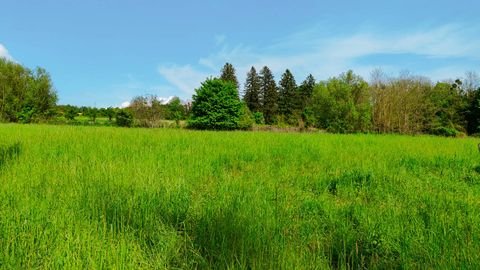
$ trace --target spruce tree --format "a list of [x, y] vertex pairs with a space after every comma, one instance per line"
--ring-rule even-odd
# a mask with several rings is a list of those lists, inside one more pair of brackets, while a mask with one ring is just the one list
[[267, 66], [264, 66], [260, 73], [260, 96], [262, 100], [264, 118], [266, 124], [271, 124], [275, 123], [276, 113], [277, 115], [278, 101], [278, 96], [277, 89], [273, 74]]
[[307, 77], [298, 88], [297, 95], [296, 94], [297, 102], [297, 109], [303, 112], [307, 106], [310, 102], [314, 87], [315, 87], [315, 80], [314, 78], [310, 73]]
[[256, 112], [261, 111], [260, 92], [260, 78], [257, 73], [255, 68], [252, 66], [250, 70], [247, 74], [247, 76], [245, 84], [244, 100], [251, 112]]
[[293, 115], [293, 113], [296, 108], [296, 98], [297, 86], [293, 74], [287, 69], [283, 75], [279, 84], [279, 99], [278, 103], [279, 107], [279, 113], [287, 117], [288, 118]]
[[237, 92], [239, 88], [239, 84], [237, 78], [235, 74], [235, 69], [232, 64], [228, 63], [226, 63], [222, 69], [220, 79], [229, 82], [231, 82], [236, 86]]

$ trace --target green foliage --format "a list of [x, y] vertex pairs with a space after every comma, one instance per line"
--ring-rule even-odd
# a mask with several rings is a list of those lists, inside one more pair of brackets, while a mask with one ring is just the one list
[[54, 90], [49, 74], [43, 68], [38, 68], [33, 71], [18, 64], [0, 57], [0, 121], [16, 122], [19, 121], [26, 123], [42, 119], [47, 119], [52, 117], [55, 104], [57, 100], [57, 96]]
[[116, 112], [116, 125], [122, 127], [131, 127], [133, 123], [133, 117], [132, 115], [129, 111], [125, 109], [121, 109]]
[[92, 108], [88, 108], [88, 109], [85, 114], [85, 115], [89, 117], [92, 122], [95, 123], [99, 113], [99, 109], [94, 107], [90, 107]]
[[432, 89], [427, 97], [427, 101], [430, 106], [430, 110], [431, 117], [428, 121], [431, 127], [431, 131], [433, 134], [444, 135], [452, 133], [453, 131], [457, 132], [457, 130], [463, 129], [464, 121], [462, 113], [465, 109], [465, 104], [461, 93], [457, 87], [458, 82], [453, 84], [445, 83], [437, 83]]
[[184, 105], [183, 105], [178, 97], [174, 97], [167, 105], [167, 109], [168, 113], [167, 119], [176, 121], [177, 127], [179, 124], [180, 120], [185, 119], [186, 116], [185, 109]]
[[253, 112], [253, 117], [255, 124], [261, 125], [265, 124], [265, 121], [263, 113], [259, 112], [255, 112], [254, 114]]
[[297, 86], [293, 74], [287, 69], [283, 75], [279, 83], [279, 92], [278, 107], [279, 113], [284, 115], [287, 119], [293, 117], [294, 111], [298, 108], [297, 99], [296, 93], [297, 95]]
[[115, 116], [115, 109], [113, 107], [110, 107], [106, 108], [102, 108], [100, 111], [100, 115], [105, 116], [110, 120], [108, 121], [112, 121], [112, 120]]
[[195, 93], [193, 96], [191, 117], [188, 121], [188, 127], [196, 129], [231, 130], [239, 128], [239, 123], [242, 112], [242, 104], [238, 97], [237, 90], [234, 84], [230, 82], [218, 79], [207, 79], [200, 88], [196, 89]]
[[266, 65], [260, 72], [260, 95], [263, 101], [263, 107], [262, 111], [265, 118], [265, 123], [270, 125], [275, 123], [278, 106], [278, 94], [275, 80], [273, 75], [269, 68]]
[[232, 64], [228, 63], [226, 63], [222, 69], [220, 79], [225, 81], [233, 83], [237, 90], [237, 92], [238, 94], [239, 86], [238, 80], [235, 73], [235, 69]]
[[480, 88], [476, 89], [478, 90], [473, 91], [467, 96], [466, 101], [466, 106], [465, 119], [467, 123], [466, 128], [467, 132], [470, 134], [476, 134], [480, 133]]
[[73, 106], [67, 106], [65, 109], [64, 116], [66, 119], [71, 121], [75, 119], [78, 115], [78, 113], [77, 108], [76, 108]]
[[242, 102], [240, 116], [238, 124], [238, 128], [242, 130], [247, 130], [251, 128], [255, 122], [253, 115], [246, 104]]
[[435, 135], [443, 136], [448, 137], [456, 137], [459, 133], [460, 132], [453, 128], [447, 128], [449, 127], [440, 126], [442, 127], [437, 127], [432, 130], [431, 133]]
[[315, 89], [315, 79], [311, 74], [307, 76], [307, 77], [302, 83], [299, 87], [297, 87], [296, 101], [295, 101], [298, 111], [304, 112], [308, 105], [310, 105], [314, 87]]
[[261, 83], [260, 78], [256, 71], [255, 67], [251, 67], [250, 71], [248, 72], [245, 84], [245, 90], [243, 99], [246, 104], [251, 112], [257, 112], [261, 111], [262, 107], [260, 96], [261, 88]]
[[27, 123], [31, 123], [35, 114], [35, 109], [30, 106], [25, 106], [17, 115], [18, 121], [25, 124]]
[[324, 128], [330, 131], [343, 133], [364, 131], [368, 131], [371, 125], [371, 106], [369, 98], [369, 91], [368, 84], [360, 77], [356, 75], [350, 70], [346, 73], [342, 74], [337, 78], [332, 78], [325, 82], [321, 82], [315, 87], [312, 99], [312, 105], [311, 109], [317, 121], [316, 126], [320, 128]]

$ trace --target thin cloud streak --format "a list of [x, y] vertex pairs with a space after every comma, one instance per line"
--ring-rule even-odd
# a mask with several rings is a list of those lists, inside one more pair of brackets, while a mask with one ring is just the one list
[[[239, 80], [244, 81], [245, 75], [253, 64], [258, 69], [264, 66], [269, 66], [277, 77], [287, 68], [291, 70], [297, 75], [297, 79], [301, 80], [310, 73], [320, 79], [325, 79], [350, 69], [367, 78], [372, 70], [379, 67], [391, 72], [399, 72], [406, 67], [394, 65], [385, 60], [385, 64], [377, 65], [360, 62], [359, 59], [381, 54], [388, 58], [388, 55], [401, 54], [413, 55], [428, 62], [437, 59], [468, 59], [480, 62], [480, 33], [475, 26], [466, 27], [455, 23], [434, 28], [415, 31], [407, 33], [375, 33], [371, 31], [333, 37], [325, 37], [321, 35], [314, 29], [308, 29], [299, 33], [295, 33], [263, 48], [255, 48], [241, 44], [231, 47], [226, 40], [222, 40], [222, 46], [218, 51], [205, 57], [201, 57], [196, 64], [180, 65], [162, 65], [159, 69], [159, 73], [175, 88], [179, 89], [183, 95], [191, 95], [194, 91], [207, 76], [217, 75], [225, 62], [231, 62], [236, 67]], [[453, 70], [444, 65], [424, 71], [426, 76], [433, 75], [434, 80], [446, 79], [438, 77], [446, 75], [445, 70]], [[465, 66], [462, 73], [470, 68]], [[461, 71], [457, 71], [451, 75], [457, 75]]]

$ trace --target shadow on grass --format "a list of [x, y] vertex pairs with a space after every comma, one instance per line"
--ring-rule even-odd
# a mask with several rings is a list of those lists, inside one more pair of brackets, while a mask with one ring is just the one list
[[[253, 209], [250, 202], [235, 197], [228, 201], [209, 204], [195, 213], [191, 209], [192, 202], [189, 190], [180, 188], [171, 190], [142, 190], [129, 187], [122, 187], [102, 184], [87, 187], [80, 197], [79, 203], [85, 217], [120, 238], [125, 234], [133, 234], [136, 240], [147, 254], [151, 254], [152, 258], [159, 255], [168, 257], [169, 267], [176, 268], [224, 269], [229, 267], [270, 269], [275, 267], [271, 265], [275, 260], [275, 252], [278, 248], [275, 235], [278, 235], [273, 226], [264, 224], [251, 212]], [[177, 242], [175, 254], [165, 255], [166, 248], [165, 243], [171, 240]]]
[[[154, 258], [160, 255], [166, 258], [170, 267], [177, 268], [196, 268], [201, 260], [193, 249], [190, 239], [185, 233], [185, 223], [190, 206], [190, 193], [184, 189], [174, 190], [149, 190], [130, 187], [109, 185], [105, 183], [99, 183], [85, 187], [79, 198], [79, 207], [82, 211], [84, 217], [99, 225], [99, 229], [106, 229], [117, 238], [121, 238], [127, 234], [133, 235], [145, 253]], [[193, 263], [185, 266], [185, 261]], [[171, 250], [176, 250], [172, 254]]]
[[20, 155], [21, 151], [21, 144], [17, 142], [11, 145], [4, 146], [0, 145], [0, 169], [5, 166], [8, 162], [16, 158]]

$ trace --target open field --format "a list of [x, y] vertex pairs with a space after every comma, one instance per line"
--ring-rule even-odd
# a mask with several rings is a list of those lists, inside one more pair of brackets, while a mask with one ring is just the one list
[[386, 135], [348, 135], [248, 132], [206, 132], [160, 129], [126, 129], [106, 127], [45, 126], [0, 124], [0, 268], [14, 269], [33, 268], [98, 269], [199, 268], [291, 269], [366, 268], [426, 268], [437, 269], [480, 268], [480, 156], [474, 139], [452, 139], [422, 136], [417, 137]]

